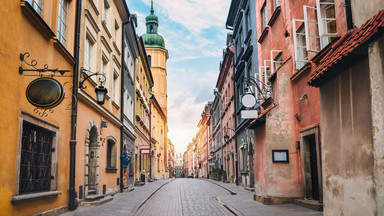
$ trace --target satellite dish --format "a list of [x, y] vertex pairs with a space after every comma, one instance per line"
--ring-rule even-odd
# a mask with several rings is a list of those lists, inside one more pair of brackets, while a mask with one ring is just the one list
[[254, 95], [250, 94], [246, 94], [242, 96], [241, 101], [243, 105], [247, 108], [253, 108], [256, 104], [256, 99]]

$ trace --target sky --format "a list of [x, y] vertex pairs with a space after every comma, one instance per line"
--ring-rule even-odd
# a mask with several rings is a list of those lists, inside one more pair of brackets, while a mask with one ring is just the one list
[[[205, 103], [213, 100], [213, 89], [215, 88], [219, 71], [219, 66], [222, 59], [223, 50], [226, 45], [226, 36], [228, 32], [225, 28], [225, 24], [231, 0], [154, 0], [154, 10], [159, 19], [159, 24], [158, 33], [164, 37], [165, 41], [165, 46], [169, 53], [169, 58], [167, 63], [168, 105], [168, 137], [174, 145], [176, 153], [184, 153], [188, 144], [196, 135], [198, 131], [198, 126]], [[150, 0], [126, 0], [129, 9], [131, 14], [137, 14], [138, 18], [138, 23], [137, 34], [141, 36], [146, 31], [145, 22], [145, 17], [150, 14]]]

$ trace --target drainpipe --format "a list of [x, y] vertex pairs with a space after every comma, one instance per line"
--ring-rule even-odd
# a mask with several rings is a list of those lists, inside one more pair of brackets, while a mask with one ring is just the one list
[[151, 106], [152, 102], [154, 95], [153, 97], [152, 90], [153, 84], [151, 84], [150, 87], [150, 92], [151, 96], [149, 102], [149, 136], [149, 143], [150, 151], [149, 158], [150, 156], [149, 166], [150, 164], [149, 170], [150, 174], [149, 178], [152, 179], [152, 146], [151, 148], [152, 144], [151, 140], [152, 138], [152, 133], [151, 135], [152, 129], [151, 119], [152, 117], [152, 108], [151, 110], [152, 104]]
[[73, 70], [73, 75], [72, 104], [75, 104], [72, 108], [71, 121], [71, 126], [70, 149], [70, 157], [69, 194], [68, 210], [73, 211], [77, 208], [78, 204], [75, 200], [77, 196], [75, 188], [75, 178], [76, 156], [76, 146], [77, 140], [76, 142], [77, 119], [77, 112], [78, 106], [77, 102], [78, 82], [79, 60], [80, 33], [81, 17], [81, 13], [82, 1], [78, 0], [76, 7], [76, 18], [75, 41], [74, 54], [75, 62]]
[[353, 24], [352, 15], [351, 4], [350, 0], [345, 0], [345, 9], [346, 13], [347, 29], [349, 30], [353, 29]]
[[[236, 185], [239, 185], [238, 178], [238, 147], [237, 138], [237, 134], [235, 131], [235, 162], [236, 166], [235, 177], [236, 175], [235, 181]], [[232, 60], [232, 67], [233, 71], [232, 80], [234, 79], [235, 73], [235, 57], [233, 53], [229, 50], [229, 47], [227, 47], [227, 54], [231, 56]], [[234, 101], [236, 101], [236, 89], [235, 85], [233, 85], [234, 91]], [[235, 111], [236, 109], [236, 102], [235, 104]], [[234, 120], [236, 121], [236, 119]], [[236, 124], [236, 122], [234, 123]]]

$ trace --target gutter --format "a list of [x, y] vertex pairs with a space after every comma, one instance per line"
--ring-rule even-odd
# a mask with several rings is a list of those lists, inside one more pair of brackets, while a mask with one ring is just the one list
[[70, 149], [70, 160], [69, 191], [69, 195], [68, 210], [73, 211], [77, 208], [78, 204], [76, 200], [77, 194], [75, 188], [75, 179], [76, 157], [76, 147], [77, 139], [76, 141], [77, 121], [77, 113], [78, 107], [77, 98], [78, 88], [79, 60], [80, 38], [81, 16], [82, 2], [81, 0], [77, 0], [76, 11], [75, 39], [74, 56], [75, 60], [75, 64], [73, 70], [73, 79], [72, 100], [72, 104], [76, 104], [72, 107], [71, 122], [71, 126]]

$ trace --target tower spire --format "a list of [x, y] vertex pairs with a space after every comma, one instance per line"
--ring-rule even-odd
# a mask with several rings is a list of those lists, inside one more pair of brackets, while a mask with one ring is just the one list
[[154, 13], [153, 4], [153, 0], [151, 0], [151, 10], [150, 11], [152, 15]]

